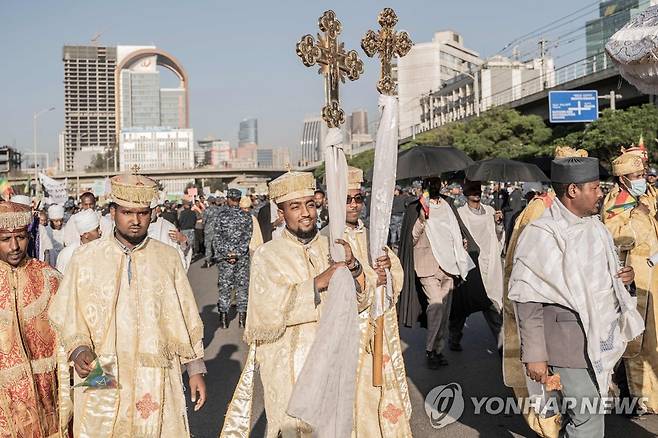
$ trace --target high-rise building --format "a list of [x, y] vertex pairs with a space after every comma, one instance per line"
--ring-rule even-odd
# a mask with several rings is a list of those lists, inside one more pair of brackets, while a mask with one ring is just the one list
[[90, 147], [108, 149], [115, 147], [116, 141], [115, 84], [115, 70], [117, 63], [117, 50], [113, 47], [91, 46], [63, 46], [64, 77], [64, 114], [65, 118], [63, 138], [63, 143], [60, 149], [60, 168], [65, 171], [73, 171], [76, 151]]
[[[153, 46], [117, 46], [117, 69], [120, 73], [118, 87], [117, 103], [118, 120], [120, 167], [123, 171], [137, 164], [143, 170], [166, 169], [186, 169], [195, 167], [193, 132], [189, 127], [187, 86], [189, 82], [187, 74], [180, 63], [171, 55]], [[180, 84], [178, 88], [162, 88], [159, 67], [167, 68], [178, 77]]]
[[258, 121], [254, 117], [249, 119], [245, 119], [241, 121], [239, 127], [238, 142], [238, 146], [249, 143], [258, 144]]
[[354, 111], [349, 117], [350, 121], [350, 132], [352, 135], [357, 134], [369, 134], [368, 122], [368, 118], [367, 111], [362, 109]]
[[422, 110], [420, 103], [421, 97], [439, 89], [448, 80], [463, 73], [477, 68], [482, 62], [478, 53], [464, 46], [462, 36], [452, 31], [442, 31], [435, 34], [431, 42], [415, 44], [407, 55], [398, 60], [397, 67], [399, 106], [399, 122], [400, 138], [410, 137], [420, 127]]
[[588, 72], [597, 71], [612, 66], [610, 61], [604, 51], [604, 47], [611, 36], [627, 23], [633, 17], [648, 7], [657, 3], [657, 0], [606, 0], [599, 3], [599, 17], [595, 19], [587, 21], [585, 26], [586, 40], [586, 55], [588, 59]]
[[273, 152], [273, 148], [261, 148], [259, 147], [256, 151], [256, 159], [257, 167], [262, 168], [272, 168], [274, 163]]
[[185, 121], [185, 90], [180, 88], [160, 88], [160, 125], [163, 126], [175, 128], [183, 128]]
[[273, 167], [279, 169], [284, 169], [291, 165], [290, 156], [290, 152], [288, 148], [273, 148]]
[[0, 147], [0, 173], [5, 174], [20, 170], [22, 164], [21, 153], [13, 147], [5, 145]]
[[327, 131], [326, 123], [319, 117], [309, 117], [304, 120], [299, 150], [292, 157], [295, 163], [302, 166], [312, 164], [321, 161], [324, 153], [324, 142]]
[[195, 149], [195, 166], [210, 166], [216, 168], [222, 168], [227, 167], [228, 162], [231, 160], [231, 147], [229, 142], [218, 139], [207, 139], [197, 141], [197, 146]]
[[154, 128], [128, 128], [122, 129], [120, 141], [120, 171], [126, 171], [137, 165], [142, 170], [147, 171], [151, 170], [166, 169], [174, 170], [179, 169], [192, 169], [194, 165], [194, 150], [193, 131], [189, 129]]

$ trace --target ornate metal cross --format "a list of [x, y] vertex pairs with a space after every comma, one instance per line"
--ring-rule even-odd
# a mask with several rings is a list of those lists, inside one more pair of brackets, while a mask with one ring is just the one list
[[410, 50], [413, 44], [407, 32], [396, 32], [394, 28], [399, 19], [392, 8], [386, 8], [378, 14], [378, 22], [382, 28], [377, 33], [370, 29], [362, 39], [361, 45], [367, 56], [372, 57], [378, 53], [381, 61], [381, 73], [380, 78], [377, 84], [377, 89], [381, 94], [388, 95], [393, 95], [395, 90], [395, 84], [392, 78], [391, 71], [391, 61], [393, 56], [402, 57], [406, 55]]
[[342, 25], [332, 10], [327, 10], [318, 20], [320, 30], [323, 34], [317, 33], [317, 43], [312, 35], [308, 34], [303, 36], [296, 47], [296, 52], [305, 66], [310, 67], [316, 64], [320, 66], [319, 73], [325, 76], [325, 105], [322, 110], [322, 116], [330, 128], [339, 126], [345, 121], [344, 112], [340, 107], [339, 94], [339, 82], [345, 83], [345, 77], [353, 81], [358, 79], [363, 71], [363, 64], [355, 50], [345, 51], [344, 43], [337, 41], [342, 29]]

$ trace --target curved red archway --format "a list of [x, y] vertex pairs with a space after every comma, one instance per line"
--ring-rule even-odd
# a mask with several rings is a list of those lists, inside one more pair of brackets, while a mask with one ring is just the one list
[[116, 66], [115, 77], [115, 95], [116, 105], [115, 103], [116, 134], [117, 148], [120, 136], [121, 124], [121, 95], [119, 87], [120, 81], [120, 74], [122, 70], [130, 67], [144, 58], [152, 56], [156, 56], [156, 61], [157, 65], [164, 67], [173, 72], [179, 79], [184, 90], [185, 102], [185, 117], [183, 127], [189, 129], [189, 77], [179, 61], [175, 57], [160, 49], [156, 48], [147, 48], [138, 50], [129, 54]]

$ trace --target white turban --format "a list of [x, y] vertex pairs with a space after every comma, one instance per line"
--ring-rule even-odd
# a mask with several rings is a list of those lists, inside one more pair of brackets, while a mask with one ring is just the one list
[[64, 215], [64, 210], [63, 206], [56, 204], [54, 204], [48, 207], [48, 216], [49, 220], [54, 220], [63, 219]]
[[73, 216], [74, 224], [77, 230], [79, 235], [92, 231], [98, 228], [100, 224], [98, 214], [94, 210], [88, 209], [82, 211], [78, 213]]
[[10, 200], [12, 202], [28, 206], [32, 206], [31, 198], [25, 195], [13, 195]]

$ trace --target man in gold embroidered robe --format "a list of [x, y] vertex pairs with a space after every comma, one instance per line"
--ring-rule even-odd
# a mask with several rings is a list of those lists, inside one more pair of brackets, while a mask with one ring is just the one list
[[645, 319], [645, 333], [629, 344], [624, 355], [624, 363], [630, 395], [636, 397], [647, 397], [646, 401], [641, 408], [652, 414], [658, 413], [658, 336], [656, 324], [658, 317], [658, 302], [655, 295], [658, 291], [658, 272], [647, 264], [647, 259], [658, 252], [658, 221], [656, 217], [657, 198], [658, 192], [654, 187], [647, 185], [645, 177], [645, 163], [643, 155], [628, 150], [612, 162], [613, 173], [617, 178], [617, 182], [605, 198], [601, 214], [602, 220], [612, 235], [622, 262], [634, 268], [638, 310]]
[[61, 382], [63, 395], [72, 395], [75, 410], [73, 428], [75, 438], [145, 437], [190, 437], [188, 425], [181, 366], [186, 364], [193, 401], [199, 395], [195, 411], [205, 403], [205, 394], [202, 334], [203, 328], [194, 297], [179, 255], [175, 249], [147, 236], [151, 213], [150, 205], [156, 196], [156, 182], [138, 175], [122, 175], [111, 180], [113, 201], [117, 204], [114, 214], [115, 229], [111, 236], [88, 243], [75, 252], [68, 266], [58, 294], [48, 313], [68, 359], [58, 365], [68, 369], [68, 361], [74, 364], [74, 383], [78, 384], [86, 377], [98, 361], [104, 372], [115, 377], [118, 384], [116, 388], [67, 387], [69, 382]]
[[363, 265], [354, 257], [349, 244], [339, 240], [345, 248], [347, 262], [334, 263], [329, 260], [329, 243], [327, 237], [320, 235], [316, 229], [317, 213], [314, 201], [315, 181], [311, 172], [288, 172], [270, 183], [270, 197], [279, 207], [285, 218], [286, 227], [280, 238], [269, 241], [256, 250], [251, 264], [249, 299], [244, 340], [250, 345], [249, 356], [225, 418], [221, 437], [249, 437], [251, 417], [251, 403], [256, 363], [258, 367], [263, 386], [268, 438], [311, 437], [313, 432], [307, 424], [289, 415], [287, 411], [293, 389], [316, 337], [322, 308], [323, 295], [335, 270], [345, 266], [350, 269], [356, 285], [359, 311], [364, 311], [368, 306], [367, 295], [369, 291]]
[[[348, 171], [348, 190], [346, 224], [343, 239], [350, 244], [355, 256], [363, 267], [369, 288], [367, 298], [369, 307], [362, 311], [359, 316], [361, 336], [357, 383], [355, 437], [382, 437], [399, 438], [412, 436], [409, 422], [411, 415], [411, 404], [409, 398], [405, 367], [402, 352], [397, 321], [396, 302], [403, 285], [403, 272], [401, 263], [395, 254], [387, 249], [386, 255], [372, 261], [369, 252], [369, 240], [368, 231], [359, 218], [364, 207], [364, 202], [361, 191], [364, 173], [361, 169], [350, 167]], [[373, 386], [373, 363], [374, 321], [371, 316], [371, 306], [375, 293], [376, 286], [385, 285], [387, 280], [385, 269], [390, 270], [394, 295], [393, 306], [384, 313], [383, 368], [383, 384], [381, 388]]]
[[56, 344], [55, 333], [47, 319], [47, 308], [59, 285], [60, 274], [44, 262], [27, 257], [27, 249], [29, 240], [28, 227], [32, 221], [32, 214], [29, 207], [10, 202], [0, 202], [0, 438], [33, 438], [66, 437], [69, 415], [59, 416], [56, 367]]

